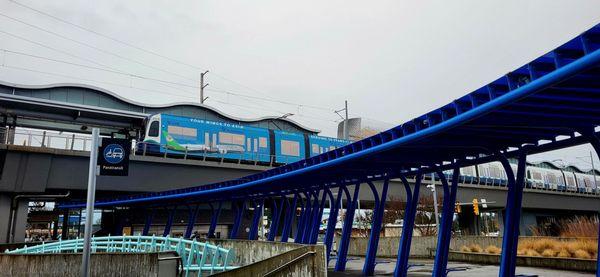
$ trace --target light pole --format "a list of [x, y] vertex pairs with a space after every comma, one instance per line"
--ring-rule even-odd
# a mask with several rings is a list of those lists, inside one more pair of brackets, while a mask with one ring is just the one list
[[97, 167], [97, 161], [99, 142], [99, 128], [92, 128], [92, 143], [90, 151], [90, 156], [88, 176], [87, 201], [86, 206], [86, 217], [83, 248], [82, 254], [81, 276], [85, 277], [89, 276], [90, 272], [89, 262], [90, 258], [91, 238], [93, 219], [95, 195], [96, 180], [96, 176], [98, 172]]

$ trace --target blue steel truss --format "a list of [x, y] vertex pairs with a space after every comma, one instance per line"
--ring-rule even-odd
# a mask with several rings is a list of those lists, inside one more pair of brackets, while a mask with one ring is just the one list
[[[139, 205], [172, 206], [189, 203], [232, 201], [238, 203], [245, 200], [255, 203], [255, 216], [266, 200], [293, 197], [281, 202], [280, 208], [286, 201], [286, 210], [281, 212], [285, 215], [291, 215], [299, 204], [301, 210], [295, 234], [291, 232], [292, 218], [288, 216], [284, 219], [282, 231], [285, 242], [291, 234], [297, 242], [315, 243], [315, 222], [324, 207], [325, 197], [337, 205], [330, 210], [336, 214], [342, 195], [346, 196], [347, 213], [353, 213], [355, 202], [347, 188], [353, 186], [355, 195], [361, 184], [369, 184], [375, 195], [379, 194], [370, 184], [374, 181], [387, 181], [391, 178], [400, 178], [405, 185], [408, 197], [403, 234], [411, 233], [419, 195], [419, 185], [423, 174], [436, 173], [442, 181], [444, 193], [442, 220], [434, 268], [434, 276], [445, 276], [453, 207], [458, 179], [456, 173], [460, 167], [500, 160], [508, 175], [508, 187], [503, 249], [515, 249], [518, 242], [518, 221], [520, 214], [524, 177], [525, 159], [527, 155], [588, 143], [600, 152], [597, 129], [600, 124], [600, 24], [564, 44], [488, 84], [442, 107], [379, 134], [311, 158], [234, 180], [184, 189], [142, 194], [97, 201], [96, 207], [135, 206]], [[401, 237], [396, 272], [396, 276], [406, 276], [410, 246], [410, 235]], [[345, 222], [337, 255], [336, 270], [344, 270], [351, 222]], [[502, 251], [500, 276], [514, 276], [516, 251]], [[368, 275], [373, 274], [378, 239], [372, 235], [363, 272]], [[385, 204], [384, 191], [376, 206], [375, 214], [381, 213]], [[507, 158], [518, 158], [519, 164], [515, 173], [509, 164]], [[82, 208], [84, 203], [62, 203], [61, 208]], [[328, 257], [332, 242], [328, 229], [324, 239], [327, 245]], [[257, 220], [253, 220], [250, 239], [256, 239]], [[450, 182], [444, 176], [446, 169], [455, 171]], [[414, 178], [417, 184], [411, 191], [407, 178]], [[330, 191], [338, 187], [338, 196], [335, 200]], [[372, 226], [379, 229], [380, 220]]]

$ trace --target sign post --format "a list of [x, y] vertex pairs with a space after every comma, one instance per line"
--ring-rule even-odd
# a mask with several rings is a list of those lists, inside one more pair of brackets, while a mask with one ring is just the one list
[[93, 220], [95, 196], [96, 180], [96, 175], [111, 176], [128, 176], [129, 155], [131, 147], [131, 142], [126, 139], [104, 138], [99, 138], [99, 128], [92, 128], [92, 142], [90, 154], [90, 158], [88, 178], [88, 186], [86, 208], [86, 217], [82, 259], [81, 276], [86, 277], [90, 275], [90, 268], [89, 264], [91, 248], [91, 239], [93, 228]]
[[81, 276], [85, 277], [89, 276], [90, 270], [89, 262], [90, 258], [91, 235], [92, 231], [94, 207], [95, 198], [95, 194], [97, 167], [96, 163], [98, 158], [99, 132], [99, 128], [92, 128], [92, 143], [90, 151], [90, 156], [88, 178], [87, 198], [86, 207], [86, 217], [84, 237], [82, 261], [81, 272]]

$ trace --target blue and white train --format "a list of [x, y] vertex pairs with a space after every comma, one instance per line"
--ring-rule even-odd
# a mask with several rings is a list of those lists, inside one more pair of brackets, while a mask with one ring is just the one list
[[149, 117], [143, 142], [137, 148], [138, 152], [161, 154], [183, 154], [191, 156], [248, 161], [253, 162], [285, 164], [315, 156], [348, 144], [348, 141], [340, 139], [254, 127], [165, 114], [157, 114]]
[[[536, 189], [574, 192], [585, 193], [600, 193], [600, 189], [597, 188], [596, 182], [600, 182], [600, 177], [596, 176], [597, 180], [594, 179], [594, 174], [587, 173], [570, 167], [564, 168], [552, 168], [535, 163], [529, 163], [526, 169], [526, 187]], [[506, 172], [500, 162], [492, 162], [473, 166], [465, 167], [460, 169], [460, 183], [498, 186], [507, 186], [507, 180]], [[517, 169], [517, 164], [510, 164], [515, 173]], [[446, 175], [450, 176], [451, 172], [447, 171]]]

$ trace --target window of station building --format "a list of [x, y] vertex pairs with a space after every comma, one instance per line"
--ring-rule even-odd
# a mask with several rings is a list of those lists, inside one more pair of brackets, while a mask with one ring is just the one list
[[543, 180], [542, 175], [540, 172], [536, 171], [532, 171], [532, 176], [533, 178], [531, 179], [539, 180]]
[[584, 177], [584, 182], [586, 187], [593, 187], [593, 183], [591, 179], [586, 177], [585, 179]]
[[267, 138], [265, 137], [259, 137], [259, 147], [264, 148], [268, 147], [267, 146]]
[[567, 181], [567, 185], [570, 186], [575, 186], [575, 181], [573, 177], [572, 176], [568, 176], [566, 179]]
[[196, 138], [197, 136], [197, 129], [193, 128], [182, 127], [178, 126], [168, 126], [168, 133], [172, 135], [183, 136], [187, 137]]
[[282, 140], [281, 141], [281, 152], [283, 155], [296, 156], [300, 156], [300, 145], [298, 141]]
[[157, 121], [153, 121], [150, 126], [149, 128], [148, 135], [150, 137], [158, 137], [159, 135], [159, 122]]
[[223, 132], [219, 132], [219, 142], [225, 144], [232, 144], [239, 145], [243, 146], [245, 143], [245, 135], [241, 134], [236, 134]]
[[475, 176], [474, 172], [473, 167], [463, 167], [465, 168], [461, 168], [461, 170], [464, 175], [471, 176]]

